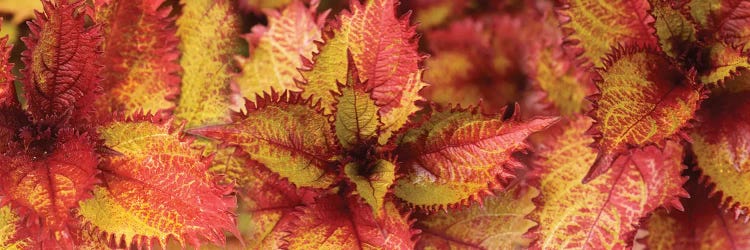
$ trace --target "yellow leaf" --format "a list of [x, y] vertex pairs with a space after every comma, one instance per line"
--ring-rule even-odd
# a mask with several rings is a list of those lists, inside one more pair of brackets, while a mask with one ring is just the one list
[[0, 207], [0, 248], [10, 250], [19, 250], [26, 249], [31, 247], [31, 239], [27, 232], [25, 232], [25, 227], [22, 223], [22, 218], [12, 211], [9, 205]]
[[237, 48], [238, 42], [239, 17], [234, 11], [233, 2], [228, 0], [192, 0], [188, 1], [182, 0], [182, 14], [177, 21], [178, 28], [177, 35], [181, 40], [180, 49], [182, 53], [180, 64], [183, 68], [181, 91], [179, 101], [174, 113], [179, 120], [187, 122], [186, 127], [192, 127], [226, 123], [230, 121], [230, 110], [232, 106], [229, 89], [231, 64], [230, 59]]
[[653, 6], [651, 13], [656, 19], [654, 24], [659, 43], [663, 51], [672, 58], [678, 58], [685, 55], [690, 45], [696, 41], [696, 35], [697, 31], [692, 19], [684, 14], [688, 14], [682, 10], [681, 6], [676, 6], [667, 0], [650, 0]]
[[350, 149], [355, 146], [366, 142], [375, 137], [381, 124], [378, 112], [379, 108], [370, 97], [370, 94], [365, 92], [362, 86], [358, 84], [353, 86], [351, 84], [342, 89], [342, 94], [338, 99], [336, 105], [335, 124], [335, 132], [340, 144], [346, 149]]
[[14, 15], [11, 21], [14, 25], [18, 25], [27, 20], [34, 18], [34, 11], [42, 11], [43, 7], [42, 5], [42, 1], [16, 0], [0, 0], [0, 13], [10, 13]]
[[709, 71], [703, 72], [699, 75], [699, 79], [703, 84], [714, 85], [718, 84], [732, 77], [742, 69], [750, 69], [750, 56], [741, 52], [739, 48], [735, 48], [723, 42], [718, 42], [708, 46], [708, 55]]

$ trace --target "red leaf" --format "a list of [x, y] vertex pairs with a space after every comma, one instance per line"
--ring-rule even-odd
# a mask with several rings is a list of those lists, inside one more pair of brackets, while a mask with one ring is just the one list
[[290, 235], [284, 239], [289, 242], [288, 249], [414, 249], [415, 243], [412, 239], [416, 232], [411, 229], [411, 223], [399, 213], [394, 204], [390, 202], [384, 204], [385, 216], [376, 217], [368, 205], [359, 201], [354, 197], [345, 200], [336, 195], [331, 195], [319, 199], [315, 204], [299, 209], [294, 220], [289, 224], [283, 225], [285, 229], [289, 231]]
[[99, 26], [86, 27], [84, 15], [84, 0], [73, 3], [66, 1], [59, 1], [55, 4], [45, 0], [44, 5], [45, 10], [44, 14], [38, 14], [36, 19], [28, 24], [32, 34], [22, 39], [29, 50], [23, 51], [23, 61], [26, 66], [24, 85], [29, 105], [28, 109], [34, 121], [50, 124], [54, 123], [67, 122], [72, 118], [75, 123], [88, 119], [99, 88], [99, 71], [101, 67], [96, 63], [100, 52], [98, 47], [101, 39]]
[[22, 152], [9, 153], [0, 157], [0, 162], [4, 163], [0, 168], [0, 187], [5, 195], [4, 202], [9, 201], [13, 207], [21, 216], [27, 216], [28, 224], [35, 230], [40, 230], [38, 241], [57, 243], [64, 245], [72, 244], [68, 231], [68, 224], [75, 221], [71, 211], [78, 206], [79, 201], [91, 196], [90, 191], [96, 181], [96, 168], [98, 160], [93, 147], [90, 143], [88, 136], [76, 134], [70, 130], [64, 130], [58, 133], [56, 141], [47, 149], [36, 148]]

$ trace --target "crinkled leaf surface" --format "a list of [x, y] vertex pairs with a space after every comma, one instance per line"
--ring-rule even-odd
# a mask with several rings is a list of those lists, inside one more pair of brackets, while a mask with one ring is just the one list
[[35, 121], [46, 123], [55, 123], [66, 122], [72, 118], [76, 123], [89, 118], [99, 87], [101, 67], [96, 60], [101, 54], [99, 47], [102, 39], [99, 26], [86, 27], [84, 13], [86, 7], [82, 2], [70, 3], [63, 1], [52, 3], [44, 1], [45, 12], [28, 24], [31, 31], [30, 37], [22, 38], [28, 49], [22, 53], [24, 63], [26, 67], [24, 71], [24, 88], [28, 102], [28, 110]]
[[750, 203], [750, 190], [747, 189], [750, 175], [750, 123], [750, 91], [733, 92], [726, 91], [714, 93], [704, 104], [697, 117], [701, 121], [691, 133], [693, 140], [693, 148], [698, 164], [704, 176], [708, 177], [708, 181], [716, 185], [714, 190], [722, 193], [722, 201], [726, 207], [729, 207], [738, 212], [743, 211], [743, 217], [749, 211]]
[[737, 250], [750, 248], [750, 227], [741, 221], [736, 221], [731, 213], [726, 213], [719, 208], [720, 204], [719, 196], [709, 197], [708, 192], [695, 181], [690, 181], [688, 185], [692, 197], [684, 201], [686, 210], [683, 212], [660, 209], [645, 220], [643, 229], [647, 230], [648, 234], [642, 242], [648, 249], [683, 249], [687, 250], [710, 249], [728, 249]]
[[231, 63], [231, 57], [237, 49], [238, 41], [239, 17], [234, 10], [234, 2], [229, 0], [193, 0], [187, 1], [183, 0], [182, 14], [177, 20], [177, 35], [181, 41], [179, 49], [182, 53], [179, 61], [183, 71], [180, 97], [174, 112], [177, 118], [187, 122], [186, 126], [190, 128], [205, 125], [212, 125], [230, 122], [230, 108], [232, 104], [230, 97]]
[[688, 195], [682, 188], [685, 179], [680, 174], [684, 168], [682, 164], [682, 148], [678, 143], [669, 142], [665, 145], [663, 151], [654, 146], [633, 151], [628, 157], [620, 157], [613, 165], [612, 170], [587, 184], [582, 184], [581, 179], [585, 176], [589, 165], [595, 160], [596, 152], [587, 145], [594, 140], [584, 132], [591, 126], [591, 120], [586, 117], [579, 116], [540, 146], [537, 167], [534, 174], [538, 177], [541, 194], [539, 209], [532, 212], [531, 219], [539, 223], [539, 227], [531, 233], [539, 239], [532, 244], [532, 249], [548, 249], [571, 248], [613, 249], [624, 248], [631, 244], [641, 217], [645, 216], [658, 207], [669, 205], [680, 208], [678, 197]]
[[332, 34], [324, 37], [325, 43], [320, 49], [320, 53], [313, 57], [314, 65], [310, 65], [311, 70], [302, 72], [307, 84], [303, 86], [303, 96], [307, 98], [312, 96], [314, 104], [320, 101], [326, 113], [331, 113], [335, 98], [330, 93], [339, 93], [337, 83], [347, 83], [347, 54], [351, 53], [362, 81], [366, 83], [366, 90], [372, 92], [372, 97], [380, 108], [379, 112], [384, 125], [380, 140], [382, 144], [386, 143], [394, 132], [403, 127], [411, 114], [419, 110], [415, 102], [422, 99], [418, 93], [425, 85], [421, 80], [422, 71], [418, 65], [422, 58], [417, 52], [416, 35], [414, 28], [409, 23], [408, 17], [396, 18], [396, 0], [372, 0], [363, 5], [356, 1], [351, 1], [350, 12], [345, 12], [338, 16]]
[[114, 122], [98, 129], [106, 146], [121, 154], [109, 157], [101, 167], [103, 184], [94, 188], [94, 198], [81, 202], [78, 212], [84, 224], [89, 225], [109, 236], [113, 236], [121, 247], [134, 247], [150, 246], [156, 242], [164, 247], [170, 237], [182, 243], [197, 246], [204, 240], [221, 245], [225, 242], [224, 230], [237, 234], [234, 212], [236, 201], [231, 186], [221, 186], [215, 183], [217, 179], [207, 172], [211, 160], [203, 158], [200, 151], [191, 148], [190, 143], [180, 138], [179, 132], [171, 131], [169, 124], [158, 124], [146, 121]]
[[[356, 193], [360, 197], [369, 205], [375, 214], [380, 215], [387, 194], [396, 177], [396, 164], [387, 160], [381, 159], [375, 161], [372, 165], [365, 168], [355, 163], [349, 163], [344, 166], [344, 173], [348, 179], [353, 183]], [[360, 173], [359, 169], [369, 169], [368, 173]]]
[[[87, 135], [80, 135], [70, 130], [64, 130], [59, 133], [54, 143], [47, 149], [36, 149], [21, 151], [11, 151], [0, 157], [0, 187], [4, 195], [3, 200], [10, 202], [14, 210], [28, 221], [28, 225], [33, 228], [34, 240], [40, 242], [49, 240], [52, 245], [60, 244], [66, 247], [73, 243], [69, 232], [69, 225], [75, 221], [71, 210], [78, 207], [78, 202], [91, 196], [90, 192], [95, 182], [96, 168], [99, 162]], [[43, 150], [51, 150], [48, 152], [40, 152]]]
[[654, 32], [650, 25], [654, 20], [652, 16], [648, 14], [649, 4], [647, 0], [616, 0], [612, 1], [602, 0], [565, 0], [562, 10], [558, 11], [563, 31], [570, 35], [565, 39], [575, 44], [576, 50], [582, 50], [582, 56], [598, 67], [604, 66], [604, 59], [613, 47], [619, 45], [656, 45], [656, 40], [652, 33]]
[[517, 249], [527, 247], [531, 240], [524, 237], [524, 233], [537, 224], [525, 217], [536, 207], [532, 200], [539, 194], [538, 190], [532, 188], [523, 192], [516, 187], [493, 196], [486, 197], [483, 204], [474, 204], [466, 209], [448, 212], [444, 211], [422, 217], [417, 220], [416, 227], [422, 231], [420, 239], [417, 243], [417, 249]]
[[258, 100], [256, 104], [247, 102], [247, 115], [238, 118], [233, 123], [192, 129], [190, 133], [212, 138], [222, 141], [227, 144], [239, 147], [249, 154], [251, 159], [259, 163], [288, 180], [296, 186], [323, 188], [332, 185], [335, 176], [328, 171], [329, 166], [338, 152], [337, 144], [328, 116], [324, 116], [319, 108], [313, 107], [309, 100], [303, 100], [298, 95], [286, 94], [279, 95], [274, 93]]
[[502, 188], [513, 175], [514, 168], [521, 165], [512, 157], [513, 153], [527, 149], [526, 138], [532, 133], [543, 129], [555, 122], [557, 118], [538, 118], [527, 121], [520, 121], [516, 110], [515, 116], [508, 119], [480, 114], [477, 110], [438, 110], [434, 111], [429, 119], [420, 127], [408, 131], [399, 147], [399, 160], [404, 162], [402, 166], [407, 173], [405, 177], [398, 180], [395, 189], [395, 195], [410, 205], [427, 208], [440, 208], [468, 202], [472, 197], [477, 199], [479, 194], [494, 186]]
[[251, 101], [255, 101], [256, 95], [262, 96], [263, 92], [278, 91], [301, 91], [297, 82], [303, 79], [298, 69], [303, 66], [302, 58], [312, 58], [313, 53], [317, 53], [317, 46], [315, 41], [321, 41], [321, 31], [326, 15], [317, 16], [315, 12], [316, 6], [312, 6], [308, 9], [301, 1], [295, 0], [280, 13], [273, 10], [266, 11], [268, 19], [268, 26], [255, 25], [251, 33], [244, 36], [250, 46], [250, 57], [237, 59], [242, 72], [233, 79], [241, 90], [241, 95]]
[[296, 218], [285, 229], [289, 231], [289, 236], [285, 238], [290, 249], [413, 249], [415, 244], [412, 238], [415, 232], [411, 230], [409, 221], [401, 215], [396, 207], [391, 201], [384, 204], [384, 216], [376, 217], [368, 205], [360, 202], [355, 199], [343, 199], [336, 195], [321, 198], [315, 203], [299, 209], [295, 214]]
[[180, 80], [178, 74], [181, 68], [177, 63], [179, 55], [177, 48], [179, 42], [175, 34], [174, 18], [169, 18], [170, 8], [159, 8], [165, 0], [148, 0], [126, 1], [96, 0], [97, 22], [102, 24], [105, 41], [102, 62], [104, 66], [102, 86], [105, 94], [98, 100], [97, 111], [101, 113], [122, 112], [129, 116], [141, 110], [145, 113], [153, 113], [174, 108], [173, 98], [179, 93]]
[[604, 70], [600, 71], [601, 79], [595, 83], [601, 93], [595, 97], [595, 108], [592, 114], [597, 121], [592, 129], [597, 135], [596, 144], [600, 150], [595, 163], [586, 179], [589, 180], [605, 172], [618, 155], [626, 152], [628, 148], [660, 143], [676, 134], [687, 125], [688, 121], [692, 119], [702, 94], [694, 85], [689, 75], [676, 68], [662, 54], [646, 49], [626, 49], [615, 54]]

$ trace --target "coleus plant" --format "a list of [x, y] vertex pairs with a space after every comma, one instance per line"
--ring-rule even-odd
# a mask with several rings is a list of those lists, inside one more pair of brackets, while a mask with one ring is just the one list
[[[253, 5], [282, 8], [262, 11], [269, 24], [254, 26], [248, 35], [240, 35], [240, 20], [231, 1], [185, 1], [179, 5], [158, 0], [43, 3], [45, 10], [30, 23], [23, 60], [22, 95], [15, 92], [8, 47], [3, 45], [0, 80], [2, 155], [0, 245], [4, 248], [122, 248], [198, 246], [205, 242], [223, 245], [228, 231], [242, 248], [417, 248], [422, 249], [477, 248], [626, 248], [632, 245], [640, 223], [649, 235], [634, 242], [652, 248], [677, 246], [745, 249], [748, 228], [736, 219], [747, 215], [744, 171], [748, 153], [748, 94], [747, 1], [558, 1], [519, 1], [487, 4], [480, 1], [409, 1], [419, 20], [432, 20], [423, 27], [432, 58], [426, 60], [418, 51], [418, 37], [409, 15], [399, 16], [396, 0], [351, 1], [349, 8], [334, 16], [297, 1], [243, 1], [240, 6], [257, 12]], [[524, 139], [556, 122], [554, 117], [522, 119], [518, 105], [503, 107], [509, 101], [522, 101], [531, 113], [565, 117], [550, 130], [536, 135], [531, 149]], [[249, 46], [250, 57], [236, 56], [241, 36]], [[448, 103], [476, 104], [468, 108]], [[534, 149], [534, 155], [514, 154]], [[686, 213], [658, 208], [673, 207]]]

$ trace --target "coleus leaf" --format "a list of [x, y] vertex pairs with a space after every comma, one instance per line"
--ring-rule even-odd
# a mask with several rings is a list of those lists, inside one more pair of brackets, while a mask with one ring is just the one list
[[516, 186], [501, 193], [496, 196], [487, 196], [482, 205], [476, 204], [462, 210], [448, 212], [444, 211], [420, 217], [414, 226], [422, 231], [416, 249], [518, 249], [528, 247], [531, 240], [524, 237], [524, 233], [537, 224], [525, 217], [536, 207], [532, 200], [539, 194], [538, 190], [532, 188], [524, 191]]
[[171, 110], [174, 106], [173, 100], [179, 93], [179, 73], [180, 67], [177, 63], [179, 55], [177, 48], [179, 42], [175, 35], [174, 18], [169, 17], [171, 8], [159, 8], [165, 0], [115, 1], [109, 0], [97, 0], [95, 4], [96, 8], [96, 21], [102, 25], [105, 41], [103, 45], [104, 53], [101, 60], [104, 66], [102, 86], [105, 94], [97, 101], [97, 112], [105, 114], [116, 112], [122, 112], [127, 116], [133, 115], [140, 110], [145, 113], [155, 113], [161, 111]]
[[54, 142], [47, 148], [41, 148], [32, 147], [33, 150], [11, 151], [0, 157], [2, 160], [0, 166], [0, 188], [4, 194], [3, 203], [9, 202], [18, 214], [26, 218], [27, 222], [35, 237], [35, 241], [53, 245], [71, 246], [72, 242], [69, 231], [69, 225], [75, 221], [71, 210], [78, 207], [78, 202], [91, 196], [90, 192], [96, 180], [98, 159], [86, 133], [81, 135], [69, 129], [59, 131]]
[[655, 19], [654, 25], [659, 44], [663, 51], [671, 57], [679, 59], [684, 57], [689, 51], [696, 41], [696, 35], [698, 31], [695, 22], [690, 14], [684, 7], [684, 3], [679, 3], [668, 0], [649, 0], [652, 6], [651, 13]]
[[294, 0], [280, 13], [274, 10], [269, 10], [265, 13], [268, 18], [268, 26], [257, 25], [252, 28], [252, 33], [244, 36], [250, 46], [250, 58], [238, 58], [237, 61], [242, 71], [232, 79], [240, 89], [242, 96], [254, 102], [257, 95], [273, 90], [281, 92], [287, 91], [302, 91], [297, 82], [302, 80], [302, 75], [297, 70], [303, 66], [302, 58], [311, 58], [313, 54], [318, 52], [316, 42], [321, 40], [321, 29], [328, 13], [316, 15], [317, 4], [313, 4], [309, 9], [299, 0]]
[[262, 166], [255, 166], [251, 163], [247, 166], [253, 171], [248, 171], [249, 181], [245, 193], [247, 204], [246, 210], [250, 213], [250, 220], [251, 228], [248, 234], [247, 242], [252, 249], [278, 249], [287, 244], [284, 239], [289, 233], [283, 230], [284, 225], [291, 223], [296, 218], [293, 214], [298, 206], [312, 204], [317, 193], [309, 189], [299, 188], [284, 180], [279, 179], [279, 177]]
[[731, 214], [726, 213], [719, 208], [721, 202], [719, 196], [710, 196], [708, 191], [695, 178], [685, 185], [690, 191], [692, 197], [684, 201], [685, 205], [685, 212], [669, 211], [662, 208], [646, 219], [643, 228], [648, 231], [647, 237], [641, 241], [647, 249], [684, 249], [688, 250], [707, 249], [731, 249], [736, 250], [750, 248], [750, 227], [741, 221], [736, 221]]
[[415, 243], [412, 239], [416, 232], [411, 229], [411, 224], [406, 217], [400, 214], [393, 202], [386, 202], [383, 207], [384, 216], [376, 217], [369, 206], [352, 197], [344, 199], [337, 195], [329, 195], [318, 199], [315, 203], [298, 209], [295, 219], [284, 229], [289, 231], [289, 236], [285, 238], [290, 249], [413, 249]]
[[458, 108], [445, 110], [435, 107], [430, 116], [420, 127], [407, 131], [399, 146], [398, 153], [403, 164], [406, 175], [397, 181], [395, 188], [395, 196], [413, 206], [428, 208], [442, 208], [468, 203], [471, 198], [477, 199], [479, 195], [493, 188], [502, 189], [513, 176], [514, 169], [522, 165], [512, 157], [513, 153], [525, 150], [529, 147], [525, 141], [530, 134], [541, 130], [556, 122], [558, 118], [537, 118], [526, 121], [520, 121], [517, 106], [510, 117], [482, 115], [476, 108], [466, 110]]
[[22, 218], [12, 210], [10, 206], [2, 206], [0, 209], [0, 248], [11, 250], [18, 250], [30, 248], [32, 244], [31, 236], [28, 230], [22, 222]]
[[93, 109], [92, 105], [100, 91], [100, 69], [97, 60], [101, 53], [99, 46], [102, 39], [100, 32], [100, 26], [86, 27], [84, 13], [88, 7], [84, 5], [83, 1], [76, 1], [72, 4], [67, 1], [59, 1], [54, 4], [46, 0], [43, 1], [45, 12], [28, 24], [31, 32], [29, 37], [22, 38], [28, 49], [22, 53], [24, 63], [26, 67], [23, 71], [25, 78], [23, 82], [28, 102], [28, 110], [35, 122], [47, 124], [56, 124], [68, 122], [72, 119], [76, 123], [84, 122], [89, 119]]
[[605, 172], [619, 155], [625, 153], [629, 148], [640, 147], [651, 144], [659, 144], [679, 133], [693, 116], [703, 95], [692, 79], [692, 73], [684, 73], [669, 61], [666, 56], [650, 49], [637, 49], [627, 48], [618, 50], [609, 58], [604, 69], [599, 71], [601, 79], [595, 82], [601, 94], [594, 96], [595, 109], [591, 113], [597, 122], [592, 128], [599, 151], [597, 158], [584, 181], [588, 181]]
[[180, 120], [185, 121], [188, 128], [206, 125], [222, 124], [230, 121], [230, 109], [233, 105], [230, 95], [231, 65], [230, 60], [238, 45], [239, 18], [234, 9], [234, 2], [227, 0], [194, 0], [188, 1], [182, 0], [182, 14], [177, 20], [177, 35], [181, 41], [179, 49], [182, 53], [180, 60], [180, 65], [183, 70], [180, 97], [173, 114]]
[[239, 0], [238, 3], [239, 7], [244, 11], [252, 11], [259, 12], [268, 9], [278, 9], [289, 5], [293, 2], [298, 0]]
[[539, 146], [538, 152], [539, 158], [532, 176], [536, 176], [541, 193], [538, 208], [529, 217], [540, 224], [530, 234], [539, 239], [532, 244], [531, 249], [584, 248], [600, 248], [613, 249], [624, 248], [631, 244], [640, 219], [658, 207], [670, 205], [681, 210], [678, 198], [689, 196], [682, 188], [685, 179], [680, 174], [684, 168], [682, 164], [682, 146], [671, 141], [666, 143], [663, 149], [651, 146], [633, 151], [628, 156], [619, 158], [613, 165], [613, 170], [586, 184], [580, 181], [586, 173], [587, 168], [594, 160], [596, 156], [595, 150], [586, 145], [594, 139], [589, 135], [585, 135], [585, 131], [590, 127], [592, 121], [584, 116], [577, 116]]
[[94, 197], [80, 203], [79, 213], [83, 224], [94, 228], [115, 241], [110, 243], [118, 247], [149, 247], [156, 241], [164, 248], [168, 238], [172, 238], [184, 245], [186, 243], [198, 247], [203, 239], [221, 245], [225, 242], [224, 230], [229, 231], [238, 236], [233, 212], [236, 207], [236, 201], [233, 195], [231, 186], [222, 186], [215, 183], [216, 179], [207, 172], [211, 160], [203, 158], [200, 151], [191, 148], [190, 142], [180, 138], [180, 134], [170, 127], [170, 123], [159, 124], [148, 121], [138, 121], [124, 122], [115, 121], [98, 129], [105, 146], [118, 153], [112, 156], [101, 166], [103, 184], [94, 188]]
[[422, 99], [418, 93], [426, 84], [421, 81], [422, 70], [418, 65], [422, 58], [418, 53], [414, 27], [410, 26], [408, 16], [396, 19], [396, 0], [370, 0], [364, 6], [357, 1], [351, 1], [350, 12], [343, 12], [337, 19], [332, 32], [324, 35], [325, 44], [320, 48], [320, 53], [313, 57], [314, 64], [308, 63], [307, 67], [312, 69], [303, 72], [306, 83], [303, 87], [303, 98], [313, 98], [313, 103], [320, 101], [326, 114], [331, 113], [336, 99], [330, 92], [339, 94], [337, 83], [346, 83], [348, 65], [347, 54], [351, 53], [361, 79], [375, 102], [380, 108], [379, 112], [383, 126], [379, 140], [381, 144], [385, 144], [394, 132], [400, 130], [406, 123], [410, 115], [419, 110], [415, 103]]
[[648, 0], [622, 0], [608, 1], [586, 0], [565, 0], [562, 7], [558, 12], [563, 31], [569, 36], [565, 40], [574, 46], [576, 54], [580, 53], [596, 67], [601, 67], [605, 65], [606, 54], [610, 52], [610, 48], [620, 45], [656, 45], [656, 40], [653, 35], [653, 29], [651, 25], [655, 19], [648, 13], [649, 5]]
[[313, 106], [310, 99], [303, 99], [297, 94], [284, 93], [280, 95], [274, 92], [258, 99], [256, 103], [246, 102], [247, 114], [236, 118], [234, 122], [229, 124], [203, 127], [190, 130], [190, 133], [219, 140], [229, 145], [238, 146], [250, 155], [251, 159], [259, 163], [288, 180], [296, 186], [306, 187], [325, 188], [333, 184], [335, 176], [328, 171], [329, 166], [338, 152], [335, 136], [329, 121], [329, 117], [322, 114], [322, 110], [317, 106]]
[[728, 40], [733, 47], [739, 46], [742, 51], [746, 51], [750, 46], [750, 28], [748, 28], [748, 22], [747, 15], [750, 14], [750, 3], [743, 0], [707, 0], [705, 1], [693, 0], [687, 2], [692, 16], [706, 32], [712, 32], [715, 38], [719, 40]]
[[724, 206], [733, 210], [739, 215], [746, 216], [749, 211], [750, 203], [750, 193], [747, 189], [750, 172], [750, 124], [746, 121], [750, 120], [750, 90], [735, 92], [726, 90], [714, 92], [709, 100], [705, 102], [702, 108], [697, 115], [700, 121], [691, 133], [693, 141], [693, 150], [699, 167], [704, 175], [715, 187], [715, 192], [720, 192], [722, 197], [721, 201]]
[[346, 81], [346, 85], [342, 86], [340, 90], [341, 94], [336, 100], [335, 106], [335, 120], [334, 125], [336, 135], [340, 144], [345, 149], [352, 149], [352, 147], [365, 143], [372, 139], [377, 137], [382, 127], [381, 118], [379, 114], [379, 108], [371, 97], [371, 93], [367, 92], [364, 85], [360, 82], [357, 70], [353, 63], [350, 56], [350, 63], [349, 70]]
[[428, 30], [443, 25], [453, 18], [460, 16], [463, 14], [464, 9], [474, 3], [469, 0], [416, 0], [414, 1], [408, 1], [405, 3], [410, 4], [409, 9], [415, 10], [415, 19], [419, 24], [418, 28], [421, 30]]
[[[354, 162], [349, 163], [344, 166], [344, 173], [348, 180], [354, 184], [355, 190], [359, 197], [363, 198], [365, 202], [369, 205], [377, 216], [381, 215], [384, 202], [390, 187], [394, 182], [396, 178], [396, 165], [390, 160], [380, 159], [375, 161], [372, 165], [368, 167], [358, 166], [358, 163]], [[370, 173], [358, 173], [362, 169], [368, 169]]]

